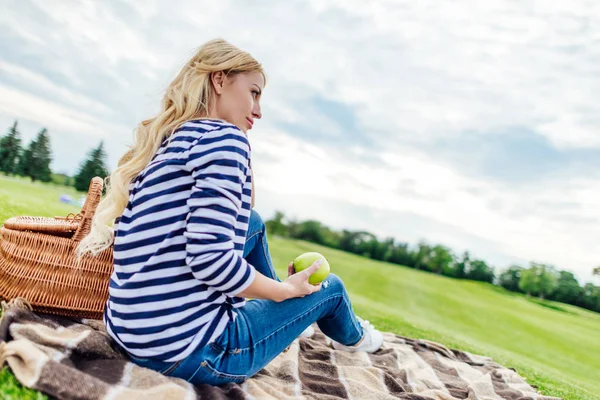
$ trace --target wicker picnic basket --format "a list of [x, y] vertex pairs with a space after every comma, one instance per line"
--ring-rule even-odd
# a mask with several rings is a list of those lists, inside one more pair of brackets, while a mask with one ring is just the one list
[[112, 246], [95, 256], [84, 256], [78, 262], [75, 252], [77, 245], [89, 233], [92, 220], [102, 194], [103, 180], [96, 176], [90, 183], [88, 195], [80, 213], [63, 217], [14, 217], [6, 220], [0, 231], [0, 297], [4, 300], [11, 300], [18, 297], [25, 298], [35, 311], [73, 317], [101, 319], [108, 296], [108, 282], [113, 269], [113, 250]]

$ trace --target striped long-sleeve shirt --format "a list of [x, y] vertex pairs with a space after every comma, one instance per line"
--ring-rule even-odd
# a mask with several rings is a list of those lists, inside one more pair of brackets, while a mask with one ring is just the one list
[[236, 317], [235, 308], [245, 305], [245, 299], [235, 296], [252, 284], [256, 271], [242, 256], [250, 214], [251, 186], [250, 145], [244, 133], [234, 126], [224, 122], [204, 119], [187, 122], [163, 143], [153, 159], [129, 186], [129, 202], [115, 226], [114, 266], [104, 318], [109, 334], [133, 356], [174, 362], [186, 357], [197, 348], [215, 340]]

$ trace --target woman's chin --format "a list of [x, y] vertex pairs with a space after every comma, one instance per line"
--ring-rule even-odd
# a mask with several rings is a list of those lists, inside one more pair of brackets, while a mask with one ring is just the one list
[[248, 123], [250, 122], [246, 121], [240, 124], [237, 124], [238, 128], [245, 133], [246, 133], [253, 127]]

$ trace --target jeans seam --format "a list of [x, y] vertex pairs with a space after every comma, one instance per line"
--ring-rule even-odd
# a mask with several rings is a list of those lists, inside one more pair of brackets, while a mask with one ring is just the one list
[[224, 373], [216, 369], [212, 366], [205, 360], [200, 363], [198, 367], [195, 371], [193, 375], [190, 376], [187, 380], [187, 382], [191, 382], [201, 369], [205, 370], [211, 375], [217, 378], [235, 381], [235, 382], [242, 381], [247, 379], [247, 375], [237, 375]]
[[270, 258], [268, 254], [267, 250], [265, 247], [266, 239], [265, 241], [261, 241], [261, 246], [263, 253], [264, 258], [266, 259], [271, 273], [274, 280], [279, 280], [272, 264], [271, 263]]
[[172, 372], [182, 363], [184, 359], [177, 361], [172, 364], [167, 368], [162, 371], [161, 374], [169, 376], [167, 375]]
[[258, 229], [260, 230], [256, 230], [256, 231], [249, 234], [248, 235], [246, 239], [246, 243], [247, 242], [253, 238], [257, 235], [261, 233], [262, 229]]
[[[240, 349], [235, 349], [227, 353], [232, 354], [239, 354], [239, 352], [255, 348], [261, 343], [263, 342], [280, 331], [286, 328], [300, 319], [310, 313], [315, 309], [321, 306], [326, 302], [332, 299], [335, 299], [341, 297], [346, 297], [342, 294], [335, 294], [337, 295], [332, 295], [326, 298], [322, 301], [310, 309], [299, 315], [299, 316], [262, 339], [257, 342], [251, 347]], [[344, 303], [347, 304], [347, 302]]]
[[[344, 301], [346, 305], [350, 311], [351, 315], [353, 312], [351, 305], [348, 302], [346, 297], [344, 295]], [[364, 335], [364, 331], [361, 326], [360, 328], [359, 325], [359, 324], [354, 323], [354, 319], [351, 318], [356, 330], [359, 331], [363, 331], [363, 337]], [[360, 341], [362, 337], [361, 335], [355, 344], [359, 341]]]
[[[249, 241], [251, 240], [261, 232], [261, 229], [259, 229], [252, 233], [248, 233], [246, 238], [245, 241], [244, 247], [244, 251], [245, 253], [245, 249]], [[250, 253], [249, 251], [248, 254], [245, 255], [244, 258], [247, 257]]]

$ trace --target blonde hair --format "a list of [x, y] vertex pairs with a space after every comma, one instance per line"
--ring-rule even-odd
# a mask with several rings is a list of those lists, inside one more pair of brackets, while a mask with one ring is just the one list
[[121, 216], [128, 202], [130, 184], [148, 164], [164, 140], [186, 121], [210, 116], [208, 108], [214, 95], [210, 74], [221, 71], [228, 75], [232, 75], [240, 73], [257, 72], [264, 74], [261, 64], [248, 53], [222, 39], [215, 39], [204, 44], [183, 67], [167, 88], [161, 105], [161, 109], [157, 116], [143, 121], [137, 127], [134, 143], [118, 162], [118, 166], [106, 181], [107, 190], [106, 195], [99, 204], [92, 222], [91, 231], [80, 243], [77, 249], [78, 258], [88, 253], [95, 255], [112, 245], [114, 232], [111, 226], [117, 217]]

